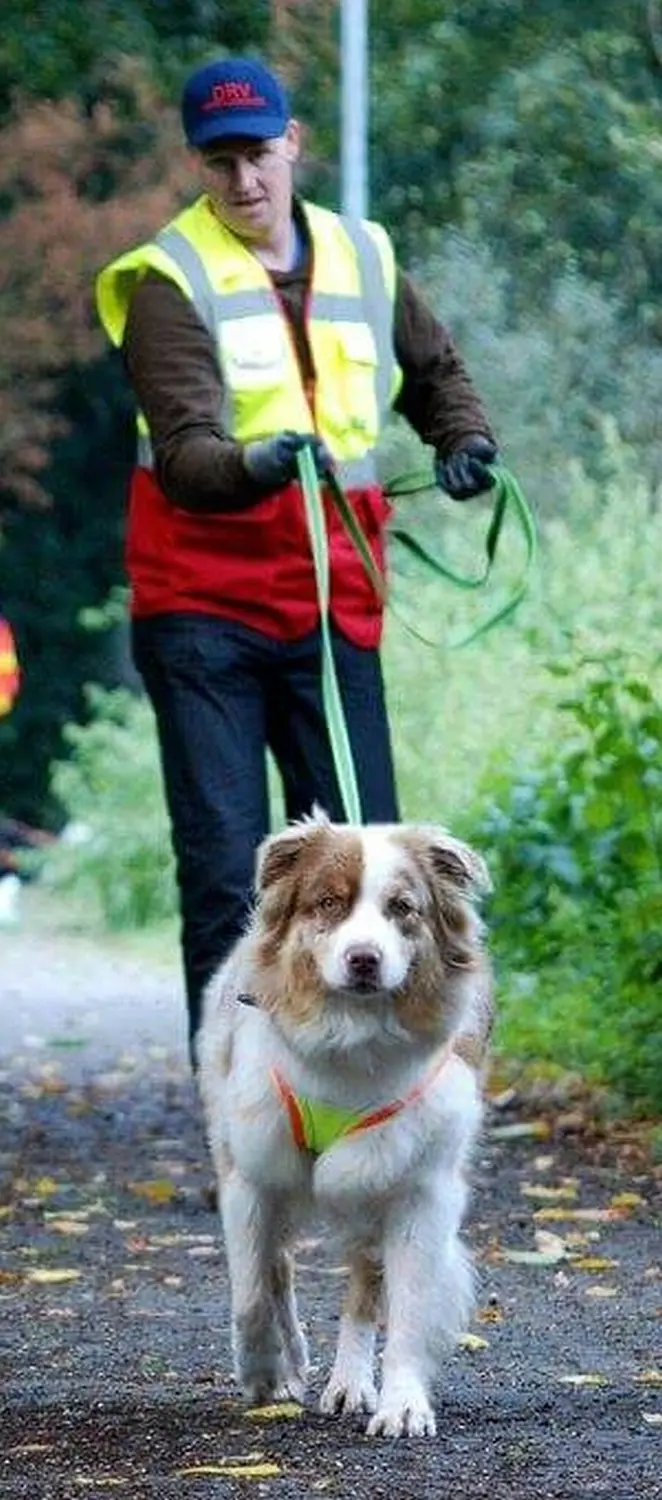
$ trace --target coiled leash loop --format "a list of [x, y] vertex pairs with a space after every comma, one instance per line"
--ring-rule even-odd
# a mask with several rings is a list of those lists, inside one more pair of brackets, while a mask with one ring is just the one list
[[[423, 643], [439, 649], [461, 649], [471, 644], [514, 614], [526, 592], [529, 576], [536, 554], [536, 531], [533, 517], [516, 477], [501, 465], [491, 467], [493, 506], [485, 541], [485, 562], [478, 574], [464, 575], [430, 552], [405, 529], [397, 525], [388, 529], [389, 540], [397, 541], [408, 553], [435, 575], [467, 591], [485, 587], [492, 572], [507, 511], [510, 506], [519, 524], [525, 546], [524, 566], [511, 596], [485, 619], [458, 640], [433, 641], [405, 618], [390, 596], [384, 576], [376, 564], [367, 539], [350, 502], [332, 470], [322, 481], [361, 559], [377, 595], [385, 607], [389, 606], [411, 635]], [[310, 447], [304, 446], [296, 457], [311, 547], [319, 605], [322, 652], [322, 694], [333, 759], [346, 818], [351, 823], [361, 823], [361, 806], [357, 779], [335, 665], [329, 615], [330, 575], [328, 536], [321, 486]], [[409, 494], [434, 487], [431, 477], [411, 475], [389, 487], [391, 496]]]

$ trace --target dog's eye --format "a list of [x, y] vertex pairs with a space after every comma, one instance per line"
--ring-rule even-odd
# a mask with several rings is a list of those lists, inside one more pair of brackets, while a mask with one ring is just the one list
[[418, 908], [415, 902], [412, 898], [405, 895], [399, 895], [391, 898], [388, 903], [387, 908], [387, 914], [395, 918], [403, 918], [417, 914]]
[[325, 914], [338, 911], [340, 904], [340, 897], [331, 893], [327, 893], [318, 897], [315, 902], [315, 909], [318, 913]]

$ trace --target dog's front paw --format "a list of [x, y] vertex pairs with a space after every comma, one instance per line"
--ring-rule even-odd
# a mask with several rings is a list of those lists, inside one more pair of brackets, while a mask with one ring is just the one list
[[367, 1432], [369, 1436], [399, 1437], [404, 1436], [419, 1437], [436, 1435], [436, 1420], [432, 1409], [423, 1391], [419, 1389], [400, 1393], [397, 1397], [381, 1399], [378, 1409], [368, 1425]]
[[248, 1406], [257, 1407], [294, 1401], [301, 1402], [304, 1394], [305, 1387], [303, 1383], [292, 1378], [284, 1377], [280, 1379], [272, 1378], [264, 1377], [242, 1382], [242, 1394]]
[[324, 1414], [333, 1415], [375, 1412], [377, 1405], [377, 1389], [370, 1378], [352, 1377], [348, 1372], [345, 1376], [339, 1373], [331, 1376], [323, 1392], [320, 1403], [320, 1409]]

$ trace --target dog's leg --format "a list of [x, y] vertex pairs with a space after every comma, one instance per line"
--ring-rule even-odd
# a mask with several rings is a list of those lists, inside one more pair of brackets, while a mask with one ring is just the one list
[[448, 1183], [439, 1202], [417, 1203], [388, 1226], [385, 1245], [387, 1332], [383, 1363], [383, 1384], [376, 1413], [368, 1426], [369, 1435], [400, 1436], [435, 1435], [436, 1423], [430, 1400], [430, 1386], [443, 1349], [452, 1347], [467, 1321], [472, 1301], [472, 1281], [470, 1261], [457, 1237], [464, 1190], [459, 1180]]
[[272, 1270], [272, 1285], [276, 1316], [282, 1340], [287, 1370], [287, 1382], [290, 1393], [299, 1399], [303, 1397], [307, 1379], [309, 1365], [307, 1344], [298, 1316], [294, 1286], [294, 1267], [291, 1255], [284, 1250], [275, 1258]]
[[377, 1405], [377, 1393], [374, 1381], [374, 1350], [377, 1319], [381, 1303], [382, 1269], [364, 1255], [357, 1255], [351, 1263], [349, 1287], [341, 1321], [338, 1343], [333, 1369], [321, 1399], [321, 1410], [326, 1413], [374, 1412]]
[[275, 1290], [278, 1266], [282, 1258], [283, 1223], [276, 1207], [235, 1170], [221, 1184], [221, 1209], [232, 1296], [232, 1338], [236, 1378], [246, 1398], [255, 1405], [299, 1393], [291, 1391], [283, 1350]]

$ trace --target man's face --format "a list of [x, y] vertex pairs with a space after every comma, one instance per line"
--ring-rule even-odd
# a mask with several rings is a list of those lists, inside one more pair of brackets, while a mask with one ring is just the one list
[[258, 140], [239, 137], [211, 143], [198, 156], [199, 170], [202, 187], [212, 201], [220, 217], [239, 238], [257, 243], [268, 240], [269, 236], [291, 214], [292, 178], [293, 167], [299, 153], [299, 124], [292, 119], [283, 135], [274, 139]]

